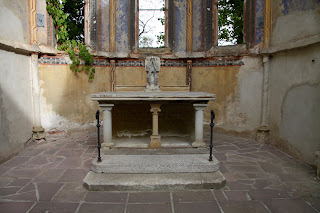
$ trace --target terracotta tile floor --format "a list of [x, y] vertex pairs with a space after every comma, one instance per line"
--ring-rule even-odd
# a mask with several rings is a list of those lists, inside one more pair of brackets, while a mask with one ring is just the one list
[[[185, 213], [192, 212], [225, 212], [245, 213], [252, 212], [300, 212], [320, 212], [320, 181], [316, 180], [314, 169], [303, 164], [275, 149], [267, 145], [262, 145], [251, 140], [219, 134], [214, 134], [214, 156], [220, 160], [222, 172], [227, 180], [227, 185], [221, 190], [149, 192], [89, 192], [82, 187], [82, 181], [89, 170], [90, 163], [96, 156], [96, 134], [88, 134], [68, 136], [60, 135], [47, 135], [47, 142], [30, 144], [24, 151], [0, 166], [0, 212], [110, 212], [114, 213], [121, 212], [150, 212], [154, 213], [159, 212]], [[207, 144], [209, 139], [209, 133], [206, 129], [205, 136]]]

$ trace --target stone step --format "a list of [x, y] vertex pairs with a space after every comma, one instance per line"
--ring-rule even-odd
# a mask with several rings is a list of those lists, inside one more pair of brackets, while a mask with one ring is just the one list
[[160, 174], [109, 174], [97, 173], [90, 171], [87, 175], [84, 180], [84, 185], [88, 190], [95, 191], [166, 191], [170, 190], [205, 189], [219, 189], [226, 185], [226, 180], [224, 176], [218, 171], [210, 173], [182, 173]]
[[121, 174], [153, 174], [176, 173], [209, 173], [215, 172], [219, 170], [219, 161], [213, 157], [213, 161], [208, 161], [208, 154], [179, 154], [177, 155], [101, 155], [102, 162], [98, 162], [95, 158], [92, 163], [91, 170], [96, 173]]
[[140, 148], [115, 148], [109, 149], [104, 148], [106, 149], [102, 149], [102, 153], [106, 155], [171, 155], [190, 154], [207, 154], [209, 158], [209, 149], [205, 148], [164, 148], [156, 149], [144, 148], [146, 149]]

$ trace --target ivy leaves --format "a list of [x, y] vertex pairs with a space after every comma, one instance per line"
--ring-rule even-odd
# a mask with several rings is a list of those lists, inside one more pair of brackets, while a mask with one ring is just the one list
[[72, 63], [70, 66], [70, 69], [75, 72], [79, 72], [83, 71], [83, 70], [89, 74], [89, 79], [94, 79], [95, 69], [90, 66], [93, 62], [93, 56], [82, 42], [74, 39], [71, 39], [68, 30], [68, 14], [64, 12], [64, 6], [68, 0], [46, 0], [48, 13], [52, 16], [53, 22], [56, 29], [57, 43], [57, 49], [66, 52], [69, 56]]

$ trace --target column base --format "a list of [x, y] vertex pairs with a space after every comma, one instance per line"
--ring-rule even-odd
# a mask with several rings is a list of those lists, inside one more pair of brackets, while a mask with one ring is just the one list
[[42, 139], [46, 139], [45, 129], [40, 126], [35, 126], [32, 131], [33, 133], [33, 139], [38, 140]]
[[192, 143], [192, 147], [196, 148], [201, 147], [206, 147], [206, 144], [203, 142], [196, 142], [198, 141]]
[[268, 127], [266, 126], [260, 126], [257, 131], [256, 138], [257, 142], [264, 144], [268, 144], [269, 140], [268, 141], [269, 137], [269, 131], [270, 131]]
[[101, 147], [104, 148], [112, 148], [116, 145], [115, 144], [111, 142], [107, 143], [109, 142], [105, 142], [101, 144]]
[[159, 135], [154, 135], [150, 136], [151, 141], [150, 142], [150, 148], [161, 148], [161, 136]]

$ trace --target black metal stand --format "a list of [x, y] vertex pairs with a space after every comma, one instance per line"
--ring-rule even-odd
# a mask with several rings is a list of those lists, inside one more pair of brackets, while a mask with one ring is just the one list
[[100, 113], [98, 109], [96, 113], [97, 125], [95, 126], [97, 126], [98, 142], [97, 149], [98, 147], [98, 157], [97, 162], [101, 162], [101, 158], [100, 151], [101, 147], [100, 140], [100, 130], [99, 132], [100, 124], [99, 117]]
[[210, 152], [209, 161], [213, 161], [212, 157], [213, 141], [213, 129], [214, 125], [213, 121], [215, 117], [215, 114], [213, 110], [211, 110], [211, 121], [210, 125], [211, 129], [210, 144]]

